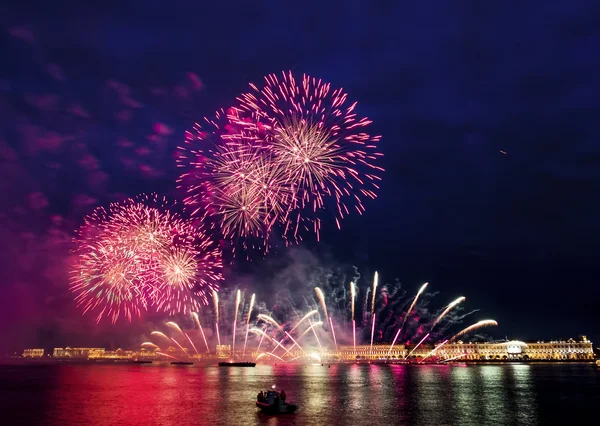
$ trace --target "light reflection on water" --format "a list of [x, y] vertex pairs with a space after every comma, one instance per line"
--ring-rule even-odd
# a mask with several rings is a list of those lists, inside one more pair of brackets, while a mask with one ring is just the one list
[[[509, 365], [457, 366], [430, 365], [424, 366], [358, 365], [281, 365], [260, 365], [255, 368], [230, 368], [185, 366], [131, 365], [90, 365], [0, 366], [0, 409], [15, 420], [6, 424], [76, 425], [83, 424], [95, 426], [124, 424], [155, 425], [219, 424], [228, 425], [322, 425], [347, 424], [352, 426], [389, 424], [410, 425], [466, 425], [545, 424], [559, 420], [560, 413], [568, 413], [568, 420], [574, 421], [574, 413], [584, 417], [600, 404], [600, 373], [589, 366]], [[285, 388], [289, 401], [300, 405], [298, 413], [292, 416], [272, 417], [257, 414], [254, 402], [258, 390], [269, 390], [274, 383], [280, 391]], [[557, 400], [561, 409], [556, 413]]]

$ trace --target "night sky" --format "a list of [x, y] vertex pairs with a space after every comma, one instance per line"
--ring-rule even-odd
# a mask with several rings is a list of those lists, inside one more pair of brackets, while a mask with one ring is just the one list
[[[104, 2], [93, 7], [86, 2], [33, 7], [24, 3], [0, 9], [0, 47], [4, 59], [0, 72], [0, 123], [2, 273], [0, 277], [0, 331], [14, 344], [67, 344], [64, 335], [76, 335], [80, 321], [66, 288], [64, 243], [93, 206], [142, 192], [155, 191], [176, 196], [173, 152], [195, 120], [234, 103], [236, 96], [267, 74], [287, 70], [319, 77], [346, 91], [358, 104], [358, 112], [374, 120], [370, 132], [382, 135], [384, 178], [378, 199], [366, 202], [367, 214], [348, 218], [341, 229], [325, 228], [320, 244], [309, 239], [301, 248], [336, 262], [355, 265], [365, 277], [377, 270], [387, 282], [397, 277], [414, 292], [426, 280], [439, 294], [438, 305], [464, 294], [470, 309], [479, 309], [472, 319], [494, 318], [500, 323], [489, 335], [523, 340], [576, 337], [581, 334], [600, 341], [599, 303], [600, 129], [600, 3], [592, 1], [421, 1], [268, 2]], [[271, 259], [255, 261], [254, 268], [267, 267]], [[286, 257], [285, 248], [268, 256]]]

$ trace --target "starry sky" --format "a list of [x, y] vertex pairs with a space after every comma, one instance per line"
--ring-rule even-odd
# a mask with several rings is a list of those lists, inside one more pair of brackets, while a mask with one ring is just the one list
[[1, 319], [22, 334], [34, 328], [26, 344], [57, 327], [72, 331], [75, 310], [65, 290], [64, 260], [70, 254], [59, 249], [93, 206], [151, 190], [176, 196], [174, 151], [193, 122], [233, 103], [237, 95], [269, 73], [285, 70], [313, 75], [344, 89], [358, 104], [358, 112], [374, 120], [371, 131], [381, 135], [382, 166], [386, 169], [378, 199], [366, 203], [366, 214], [347, 218], [341, 230], [325, 228], [320, 244], [309, 239], [301, 247], [318, 256], [357, 266], [368, 277], [375, 270], [390, 281], [397, 277], [411, 289], [427, 281], [448, 300], [465, 294], [471, 308], [479, 308], [475, 319], [494, 318], [501, 324], [491, 335], [525, 340], [584, 335], [600, 340], [599, 322], [594, 317], [600, 294], [598, 279], [600, 192], [600, 60], [597, 53], [600, 42], [599, 3], [592, 1], [427, 1], [203, 2], [184, 0], [167, 5], [160, 1], [87, 3], [66, 1], [50, 6], [23, 4], [0, 8], [0, 44], [5, 60], [0, 72], [0, 159], [2, 163], [1, 229], [3, 241], [0, 286], [4, 292]]

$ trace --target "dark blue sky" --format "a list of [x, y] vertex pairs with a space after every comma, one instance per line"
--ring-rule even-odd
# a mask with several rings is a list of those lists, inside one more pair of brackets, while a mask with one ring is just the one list
[[[175, 168], [171, 153], [192, 121], [230, 104], [249, 82], [259, 82], [265, 74], [287, 70], [314, 75], [344, 88], [359, 105], [358, 112], [374, 120], [372, 132], [382, 134], [384, 180], [378, 199], [367, 204], [367, 214], [347, 220], [341, 231], [324, 231], [322, 244], [307, 243], [308, 249], [330, 251], [342, 262], [355, 264], [368, 275], [377, 268], [389, 281], [396, 277], [413, 288], [428, 280], [446, 299], [465, 294], [470, 306], [499, 321], [495, 335], [526, 339], [590, 335], [600, 340], [595, 310], [599, 308], [600, 166], [600, 29], [598, 1], [467, 1], [221, 2], [178, 1], [169, 4], [159, 1], [104, 3], [93, 7], [84, 2], [38, 7], [22, 4], [1, 11], [3, 57], [9, 61], [0, 73], [1, 142], [22, 154], [11, 160], [23, 169], [5, 179], [8, 195], [42, 193], [50, 205], [41, 210], [77, 221], [94, 202], [104, 202], [116, 193], [131, 195], [143, 191], [174, 193]], [[77, 148], [46, 149], [43, 161], [23, 145], [39, 136], [42, 128], [79, 141]], [[158, 143], [150, 138], [155, 123], [165, 123], [171, 130]], [[186, 72], [197, 74], [205, 86], [197, 92], [191, 87]], [[24, 229], [38, 225], [28, 214], [13, 220]], [[101, 166], [82, 166], [81, 155], [90, 154]], [[85, 108], [87, 118], [72, 112], [75, 104]], [[128, 96], [139, 104], [124, 105], [123, 98]], [[153, 146], [149, 154], [138, 150], [146, 144]], [[57, 95], [44, 104], [41, 95]], [[129, 87], [116, 89], [111, 79]], [[46, 170], [48, 162], [63, 165]], [[15, 207], [5, 200], [4, 211]]]

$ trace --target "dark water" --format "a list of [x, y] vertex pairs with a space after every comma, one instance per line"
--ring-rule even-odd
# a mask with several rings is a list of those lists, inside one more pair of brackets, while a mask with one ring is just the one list
[[[600, 410], [600, 370], [587, 365], [531, 365], [423, 366], [333, 365], [329, 368], [321, 365], [282, 365], [251, 368], [231, 368], [184, 366], [126, 365], [40, 365], [0, 366], [0, 424], [56, 425], [280, 425], [479, 425], [596, 424]], [[268, 417], [258, 414], [253, 402], [258, 391], [273, 385], [286, 390], [288, 401], [301, 406], [296, 414], [283, 417]]]

